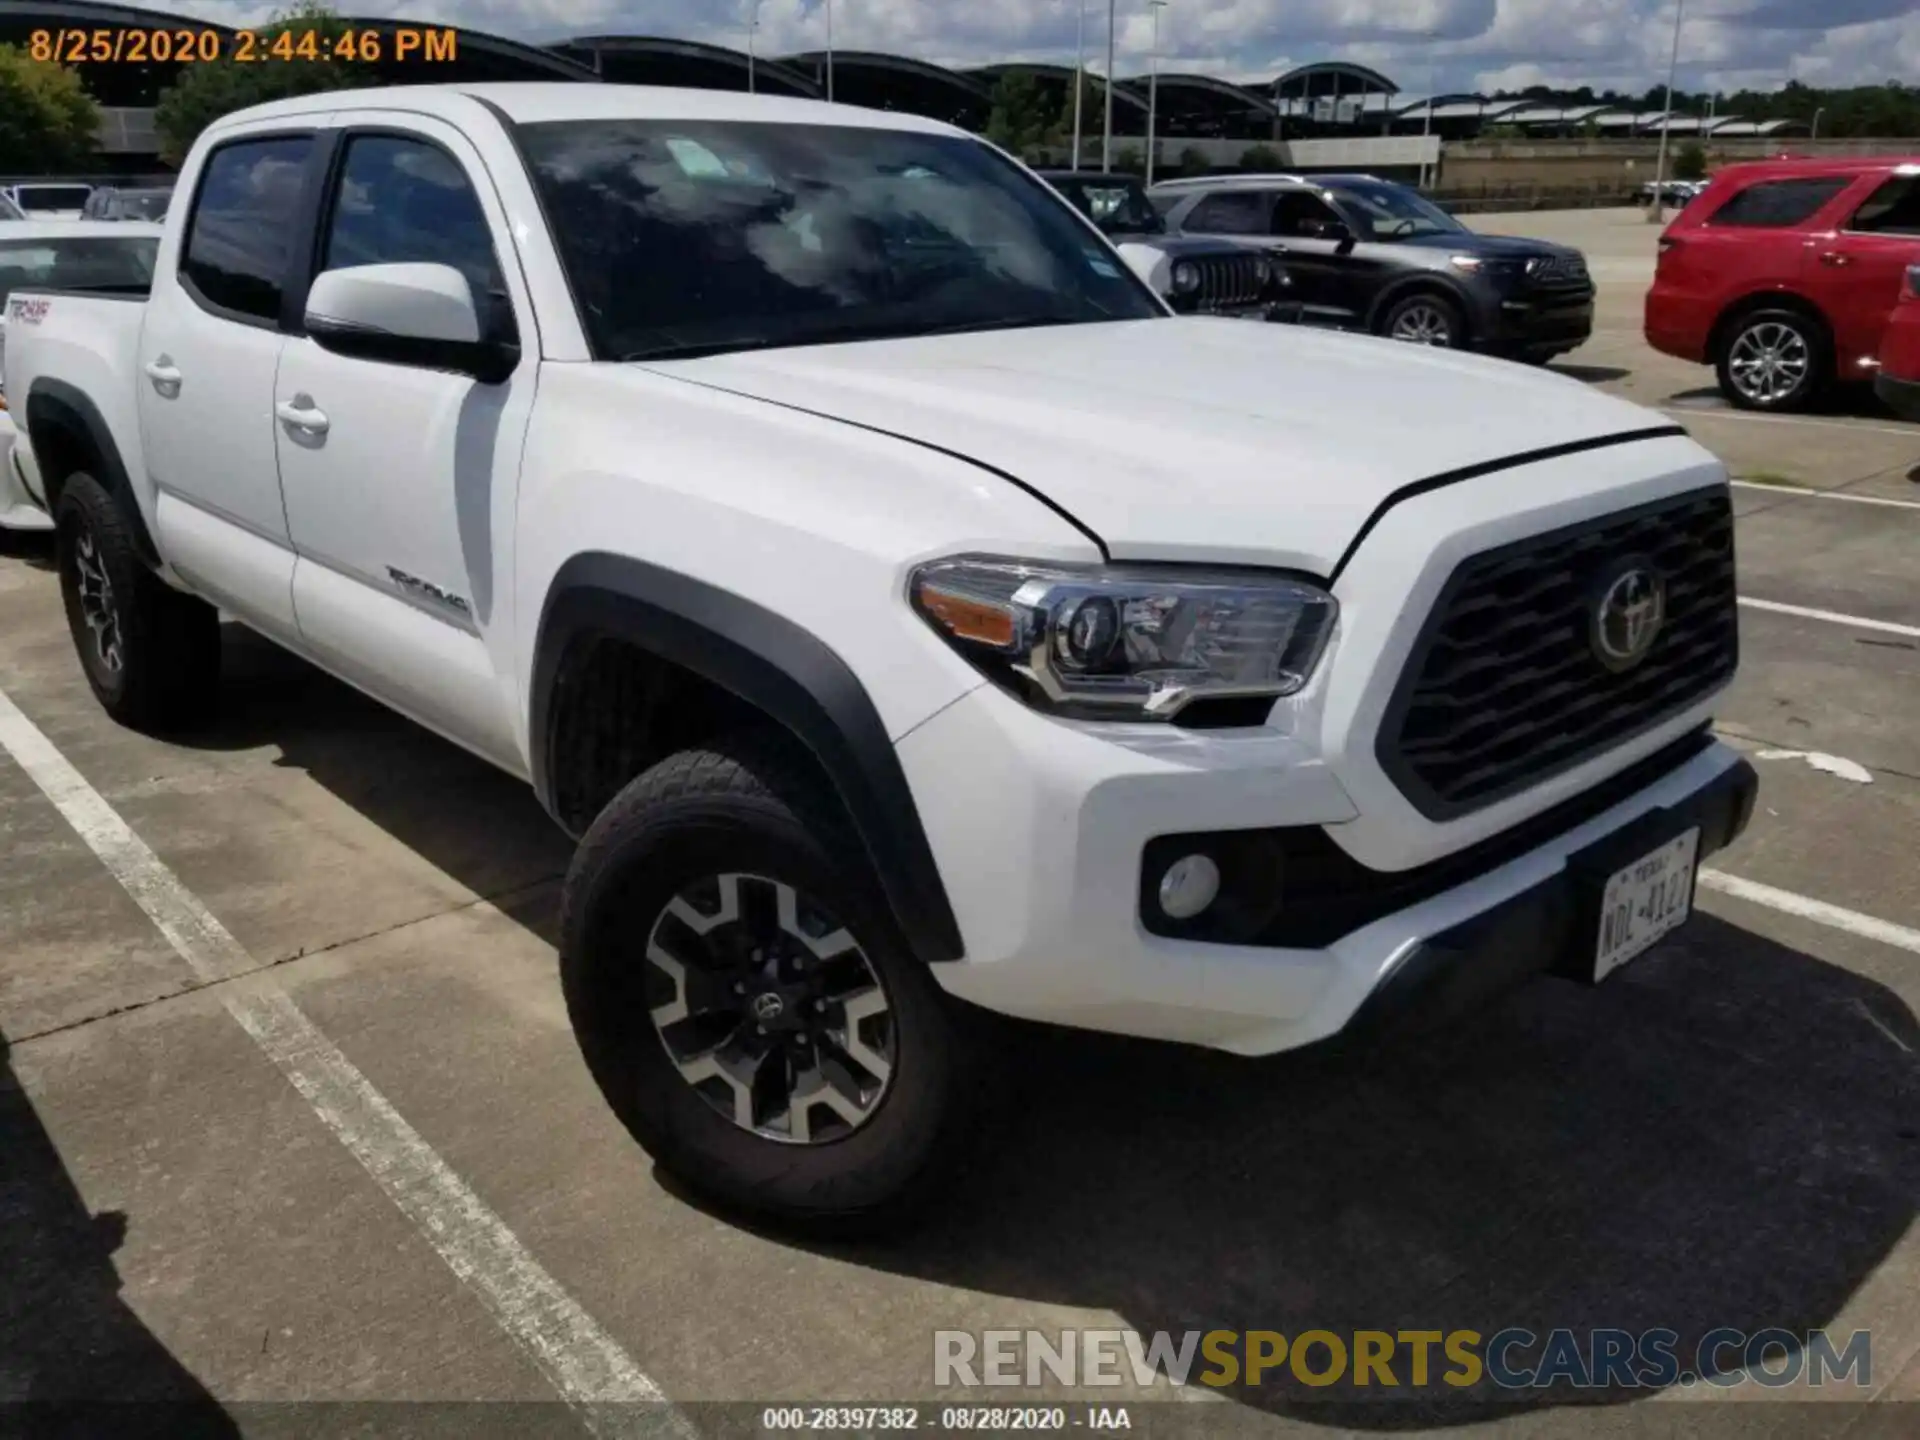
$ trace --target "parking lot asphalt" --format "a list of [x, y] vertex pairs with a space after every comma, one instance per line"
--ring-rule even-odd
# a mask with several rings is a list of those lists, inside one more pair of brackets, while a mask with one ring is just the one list
[[[567, 1030], [552, 954], [556, 892], [569, 850], [523, 787], [260, 641], [234, 630], [220, 723], [188, 744], [119, 731], [96, 708], [74, 659], [44, 544], [0, 541], [0, 949], [0, 1399], [206, 1401], [205, 1433], [314, 1433], [335, 1423], [387, 1432], [607, 1433], [631, 1422], [752, 1430], [764, 1402], [988, 1401], [1064, 1396], [1058, 1387], [958, 1394], [933, 1386], [935, 1330], [1456, 1330], [1870, 1331], [1871, 1385], [1511, 1393], [1318, 1391], [1286, 1379], [1188, 1406], [1129, 1386], [1071, 1398], [1136, 1404], [1132, 1424], [1236, 1434], [1487, 1426], [1514, 1433], [1912, 1434], [1920, 1391], [1920, 585], [1920, 433], [1852, 400], [1809, 419], [1755, 419], [1719, 407], [1707, 371], [1651, 354], [1638, 335], [1656, 231], [1632, 211], [1475, 218], [1476, 226], [1567, 239], [1588, 251], [1601, 288], [1598, 331], [1563, 372], [1669, 412], [1729, 463], [1739, 489], [1744, 668], [1720, 727], [1762, 770], [1761, 807], [1691, 926], [1596, 991], [1542, 981], [1448, 1033], [1386, 1049], [1339, 1046], [1257, 1062], [1084, 1035], [1021, 1030], [1009, 1056], [1021, 1099], [951, 1201], [922, 1231], [882, 1244], [800, 1244], [735, 1228], [666, 1187], [598, 1099]], [[556, 1402], [662, 1394], [682, 1409], [601, 1413]], [[362, 1412], [315, 1402], [415, 1402]]]

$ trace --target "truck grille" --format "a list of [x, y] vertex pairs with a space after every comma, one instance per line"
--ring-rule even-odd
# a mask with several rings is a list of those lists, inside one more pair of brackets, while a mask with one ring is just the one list
[[1200, 257], [1192, 261], [1200, 270], [1201, 284], [1196, 307], [1202, 311], [1258, 305], [1265, 295], [1260, 272], [1266, 263], [1255, 254]]
[[[1381, 764], [1421, 813], [1433, 819], [1451, 818], [1516, 794], [1654, 727], [1725, 683], [1736, 669], [1738, 653], [1733, 522], [1728, 492], [1715, 488], [1519, 542], [1464, 561], [1443, 589], [1382, 724], [1376, 751]], [[1644, 660], [1618, 674], [1601, 662], [1592, 629], [1599, 588], [1616, 568], [1636, 559], [1660, 577], [1666, 588], [1665, 618]]]

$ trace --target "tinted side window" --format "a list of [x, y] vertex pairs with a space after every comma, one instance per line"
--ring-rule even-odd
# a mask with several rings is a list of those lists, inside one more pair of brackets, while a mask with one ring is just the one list
[[1920, 177], [1903, 176], [1890, 179], [1878, 188], [1855, 214], [1847, 228], [1856, 231], [1913, 236], [1920, 236]]
[[199, 187], [180, 266], [181, 278], [203, 302], [271, 322], [278, 317], [305, 166], [313, 143], [310, 137], [276, 137], [234, 142], [219, 148], [209, 158]]
[[490, 229], [479, 199], [461, 166], [448, 153], [425, 141], [385, 135], [361, 135], [348, 140], [320, 266], [322, 271], [368, 264], [433, 263], [449, 265], [466, 275], [483, 315], [491, 303], [502, 307], [501, 318], [511, 315]]
[[1272, 233], [1278, 236], [1293, 237], [1312, 237], [1320, 235], [1325, 224], [1338, 222], [1339, 218], [1329, 205], [1315, 195], [1305, 192], [1283, 194], [1275, 204]]
[[1709, 219], [1711, 225], [1750, 228], [1784, 228], [1801, 224], [1812, 218], [1830, 201], [1852, 185], [1854, 176], [1839, 175], [1759, 182], [1732, 196]]
[[1194, 208], [1183, 228], [1202, 233], [1263, 235], [1268, 232], [1269, 198], [1260, 191], [1219, 194], [1205, 198]]

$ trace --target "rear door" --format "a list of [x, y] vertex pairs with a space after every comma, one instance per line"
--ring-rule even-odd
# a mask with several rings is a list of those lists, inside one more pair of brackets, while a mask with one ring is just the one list
[[277, 471], [273, 386], [285, 339], [280, 323], [290, 273], [301, 265], [311, 222], [301, 214], [318, 148], [314, 128], [266, 127], [220, 140], [182, 180], [190, 208], [185, 224], [164, 242], [138, 348], [136, 381], [145, 466], [156, 489], [156, 525], [169, 560], [200, 589], [268, 631], [290, 636], [294, 629], [290, 593], [293, 559]]
[[492, 385], [442, 370], [341, 356], [300, 335], [286, 344], [273, 393], [280, 474], [297, 562], [292, 589], [302, 640], [328, 666], [388, 703], [510, 770], [524, 767], [513, 726], [510, 557], [520, 460], [539, 368], [532, 307], [509, 239], [505, 213], [479, 154], [455, 127], [422, 116], [368, 112], [340, 131], [340, 148], [320, 221], [316, 274], [359, 264], [446, 263], [465, 274], [484, 319], [522, 344], [521, 367], [504, 384]]
[[1883, 336], [1894, 306], [1898, 303], [1908, 267], [1920, 262], [1920, 167], [1869, 181], [1864, 195], [1848, 196], [1849, 211], [1840, 230], [1815, 246], [1811, 262], [1820, 272], [1820, 297], [1834, 331], [1838, 377], [1844, 380], [1868, 378], [1877, 364]]

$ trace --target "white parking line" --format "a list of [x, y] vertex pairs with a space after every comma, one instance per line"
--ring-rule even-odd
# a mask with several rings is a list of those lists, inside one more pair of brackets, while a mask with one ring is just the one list
[[[223, 994], [223, 1005], [462, 1281], [473, 1291], [596, 1435], [636, 1432], [692, 1437], [693, 1427], [609, 1334], [552, 1278], [509, 1229], [274, 982], [257, 974]], [[211, 983], [259, 970], [254, 960], [22, 712], [0, 690], [0, 746], [20, 765], [199, 978]]]
[[1884, 497], [1861, 495], [1837, 491], [1734, 479], [1729, 482], [1733, 487], [1796, 496], [1884, 507], [1920, 510], [1920, 502]]
[[1738, 603], [1742, 606], [1768, 612], [1789, 615], [1853, 628], [1871, 630], [1920, 639], [1920, 627], [1754, 598], [1740, 595]]
[[1849, 431], [1895, 435], [1911, 439], [1920, 448], [1920, 426], [1892, 424], [1801, 416], [1760, 414], [1709, 404], [1699, 405], [1680, 404], [1657, 407], [1673, 416], [1695, 416], [1733, 420], [1752, 423], [1841, 429]]
[[1920, 955], [1920, 931], [1807, 897], [1703, 867], [1698, 874], [1699, 885], [1717, 892], [1815, 922]]

